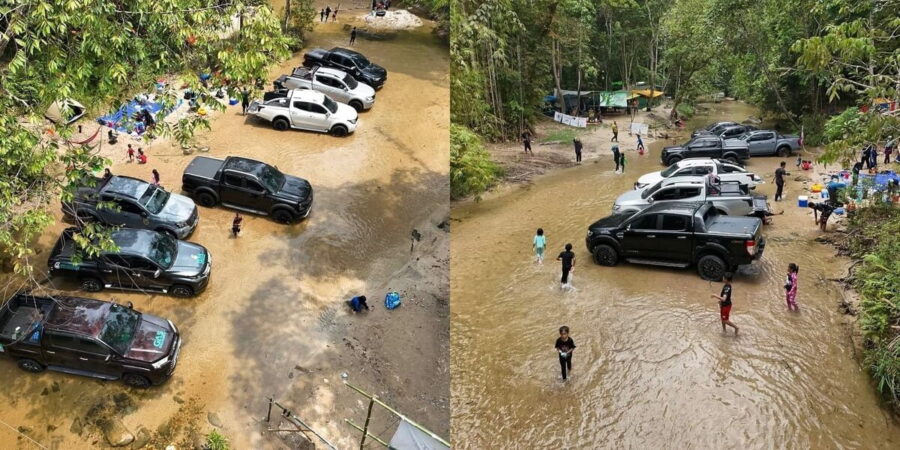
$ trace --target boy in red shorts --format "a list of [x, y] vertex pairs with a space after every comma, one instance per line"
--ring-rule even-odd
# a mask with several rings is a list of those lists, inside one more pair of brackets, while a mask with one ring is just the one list
[[711, 298], [715, 298], [719, 302], [722, 327], [724, 333], [726, 330], [726, 325], [732, 327], [736, 336], [738, 333], [738, 327], [730, 321], [730, 313], [732, 305], [731, 295], [732, 297], [732, 274], [727, 272], [724, 276], [725, 283], [721, 291], [720, 295], [711, 294]]

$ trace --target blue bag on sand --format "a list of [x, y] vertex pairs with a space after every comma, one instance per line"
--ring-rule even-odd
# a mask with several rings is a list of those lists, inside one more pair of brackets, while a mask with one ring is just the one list
[[395, 292], [389, 292], [385, 297], [384, 303], [386, 308], [390, 310], [394, 309], [401, 305], [401, 299], [399, 293]]

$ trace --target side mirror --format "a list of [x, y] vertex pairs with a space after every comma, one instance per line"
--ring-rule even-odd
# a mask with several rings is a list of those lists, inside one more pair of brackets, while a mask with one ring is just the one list
[[626, 226], [625, 231], [630, 231], [632, 230], [632, 226], [633, 225], [629, 224], [627, 225]]
[[654, 200], [653, 196], [651, 196], [647, 198], [648, 203], [653, 203], [654, 201]]
[[142, 218], [146, 218], [148, 217], [148, 213], [145, 211], [141, 211], [140, 215]]
[[153, 278], [158, 278], [161, 274], [161, 269], [156, 269], [156, 270], [153, 275], [155, 277]]
[[107, 362], [111, 359], [111, 355], [109, 354], [108, 353], [105, 359], [106, 362], [107, 360]]

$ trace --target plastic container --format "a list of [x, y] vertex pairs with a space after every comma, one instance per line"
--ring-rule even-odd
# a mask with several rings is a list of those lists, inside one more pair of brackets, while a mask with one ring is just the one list
[[806, 196], [800, 195], [802, 196], [798, 196], [798, 206], [802, 208], [804, 208], [808, 207], [808, 196]]
[[238, 104], [239, 103], [238, 99], [234, 98], [230, 98], [232, 99], [229, 99], [229, 105], [233, 106]]
[[844, 215], [845, 213], [845, 212], [844, 208], [840, 207], [839, 207], [834, 210], [834, 214], [839, 215]]
[[811, 192], [816, 193], [822, 192], [822, 191], [824, 187], [823, 185], [819, 183], [815, 183], [810, 187]]
[[401, 298], [399, 293], [395, 292], [390, 292], [386, 294], [384, 302], [385, 307], [390, 310], [394, 309], [400, 306], [401, 302]]
[[827, 189], [821, 191], [821, 199], [824, 200], [828, 200], [829, 198], [829, 194]]

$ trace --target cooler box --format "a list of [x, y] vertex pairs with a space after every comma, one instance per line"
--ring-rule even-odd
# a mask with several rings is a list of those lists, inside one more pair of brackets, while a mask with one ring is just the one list
[[798, 197], [798, 206], [803, 208], [808, 207], [808, 196], [802, 195]]

